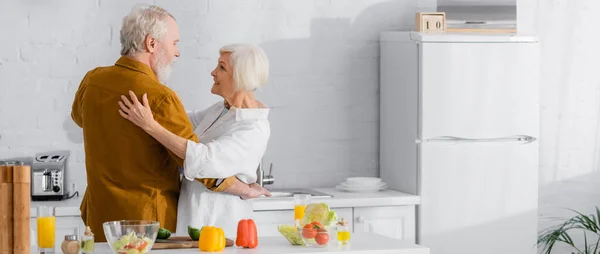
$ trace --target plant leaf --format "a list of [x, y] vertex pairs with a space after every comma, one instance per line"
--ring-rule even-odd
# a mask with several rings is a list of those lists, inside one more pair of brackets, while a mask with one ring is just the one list
[[[570, 253], [581, 253], [579, 254], [587, 253], [600, 254], [598, 251], [600, 248], [600, 207], [596, 206], [596, 214], [585, 215], [577, 211], [570, 209], [569, 210], [573, 211], [576, 215], [565, 221], [561, 224], [547, 228], [539, 233], [536, 245], [538, 246], [540, 253], [547, 254], [551, 253], [556, 242], [562, 242], [572, 247], [575, 251]], [[577, 247], [568, 231], [574, 230], [575, 229], [581, 229], [584, 233], [585, 249], [581, 250]], [[587, 233], [586, 231], [592, 232], [598, 238], [595, 245], [594, 244], [588, 245]]]
[[595, 248], [593, 254], [597, 254], [598, 248], [600, 244], [600, 238], [599, 236], [597, 242], [596, 240]]
[[584, 240], [585, 254], [589, 254], [589, 250], [587, 240], [587, 236], [585, 231], [583, 231], [584, 235]]
[[568, 244], [574, 247], [574, 244], [572, 238], [565, 232], [567, 231], [564, 231], [560, 233], [564, 240], [565, 239]]
[[597, 205], [596, 208], [596, 225], [600, 227], [600, 209]]
[[594, 232], [597, 232], [599, 229], [595, 219], [593, 215], [589, 215], [589, 216], [583, 214], [577, 211], [571, 209], [571, 211], [572, 211], [578, 214], [579, 215], [574, 217], [575, 221], [576, 221], [582, 225], [587, 229]]

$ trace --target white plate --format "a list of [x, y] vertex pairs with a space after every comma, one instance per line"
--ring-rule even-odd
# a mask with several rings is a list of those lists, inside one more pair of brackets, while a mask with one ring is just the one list
[[368, 182], [358, 183], [345, 181], [340, 184], [344, 184], [344, 185], [349, 187], [364, 188], [373, 188], [381, 185], [385, 183], [381, 182], [374, 182], [366, 183]]
[[343, 182], [339, 184], [345, 188], [352, 189], [377, 189], [388, 185], [384, 182], [382, 182], [378, 184], [374, 185], [353, 185], [346, 182]]
[[337, 188], [336, 189], [348, 192], [360, 192], [364, 193], [373, 192], [379, 192], [379, 191], [387, 189], [387, 186], [381, 188], [371, 189], [355, 189], [347, 188], [339, 185], [335, 187]]
[[348, 185], [357, 186], [373, 186], [381, 183], [382, 181], [382, 179], [381, 178], [373, 177], [350, 177], [346, 179], [346, 183], [348, 183]]
[[388, 186], [386, 185], [376, 188], [362, 189], [345, 187], [340, 184], [341, 185], [337, 185], [336, 188], [337, 189], [344, 191], [351, 192], [376, 192], [387, 189]]

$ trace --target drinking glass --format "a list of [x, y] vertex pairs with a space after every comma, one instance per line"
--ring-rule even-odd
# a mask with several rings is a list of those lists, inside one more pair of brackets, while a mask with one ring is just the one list
[[309, 204], [311, 196], [310, 194], [294, 194], [294, 223], [299, 226], [304, 216], [305, 209], [308, 204]]
[[37, 232], [38, 246], [40, 250], [40, 253], [54, 253], [55, 243], [55, 237], [56, 225], [55, 220], [55, 208], [51, 206], [39, 206], [37, 210]]

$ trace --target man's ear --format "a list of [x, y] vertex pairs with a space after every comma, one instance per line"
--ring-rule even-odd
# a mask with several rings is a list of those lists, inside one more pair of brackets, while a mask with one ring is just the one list
[[158, 41], [154, 38], [149, 35], [147, 35], [145, 39], [145, 44], [146, 48], [149, 53], [155, 53], [158, 47]]

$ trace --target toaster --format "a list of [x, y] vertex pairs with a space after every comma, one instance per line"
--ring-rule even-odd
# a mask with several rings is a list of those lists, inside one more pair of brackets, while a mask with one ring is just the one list
[[68, 182], [68, 176], [67, 172], [68, 160], [70, 153], [69, 151], [56, 151], [52, 152], [39, 153], [35, 155], [31, 163], [31, 197], [33, 201], [56, 200], [66, 199], [68, 196], [67, 186]]

